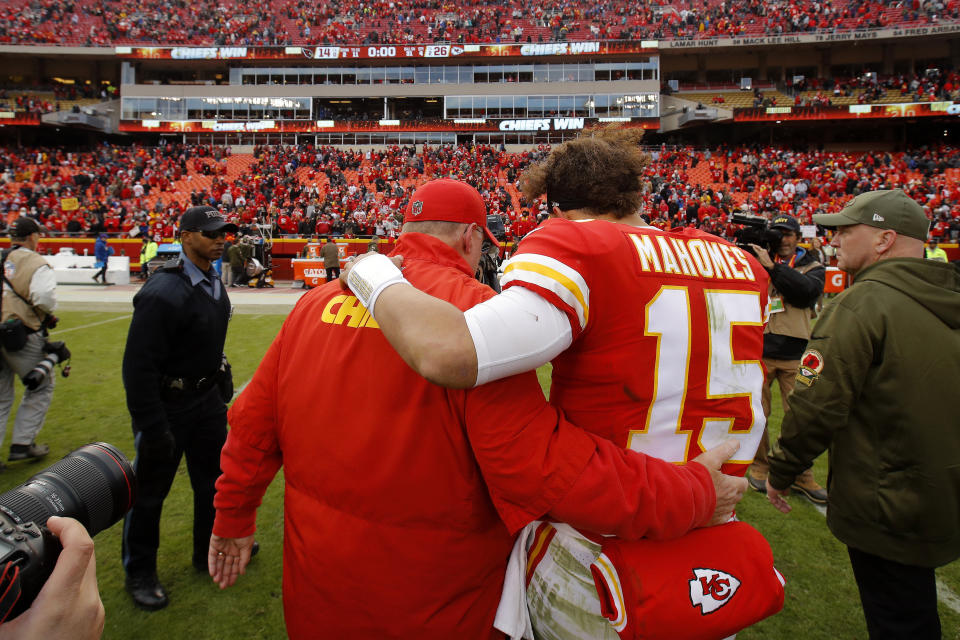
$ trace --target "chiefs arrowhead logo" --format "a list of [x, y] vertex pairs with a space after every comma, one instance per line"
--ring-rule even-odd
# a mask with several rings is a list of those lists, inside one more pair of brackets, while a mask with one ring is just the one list
[[691, 605], [695, 608], [700, 605], [702, 615], [707, 615], [719, 609], [728, 603], [738, 589], [741, 583], [737, 578], [725, 572], [713, 569], [699, 569], [694, 569], [694, 578], [689, 581]]

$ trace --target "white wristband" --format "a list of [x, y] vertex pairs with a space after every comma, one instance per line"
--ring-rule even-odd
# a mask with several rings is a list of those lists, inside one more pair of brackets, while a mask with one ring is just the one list
[[409, 283], [403, 276], [400, 270], [387, 256], [380, 253], [366, 256], [354, 263], [347, 276], [347, 283], [350, 289], [363, 305], [375, 318], [374, 307], [377, 299], [384, 289], [394, 284]]

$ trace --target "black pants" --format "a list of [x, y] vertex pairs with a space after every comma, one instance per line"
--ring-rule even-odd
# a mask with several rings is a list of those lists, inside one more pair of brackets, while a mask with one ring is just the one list
[[122, 555], [124, 567], [128, 575], [155, 572], [163, 502], [170, 490], [181, 459], [185, 454], [194, 500], [193, 546], [192, 560], [195, 565], [206, 566], [209, 544], [215, 513], [213, 502], [216, 480], [220, 474], [220, 453], [226, 439], [226, 407], [215, 387], [204, 394], [200, 402], [165, 405], [176, 443], [176, 450], [173, 457], [164, 461], [141, 457], [139, 450], [141, 439], [138, 433], [135, 441], [138, 451], [133, 465], [138, 481], [138, 496], [135, 504], [125, 518], [123, 534]]
[[874, 640], [941, 640], [941, 627], [937, 609], [937, 598], [934, 569], [901, 564], [849, 547], [848, 551], [859, 591], [870, 638]]
[[94, 281], [101, 279], [105, 284], [106, 280], [107, 265], [108, 264], [104, 263], [100, 270], [93, 276]]
[[329, 268], [326, 268], [326, 281], [328, 282], [334, 279], [339, 279], [341, 270], [340, 267], [333, 267]]

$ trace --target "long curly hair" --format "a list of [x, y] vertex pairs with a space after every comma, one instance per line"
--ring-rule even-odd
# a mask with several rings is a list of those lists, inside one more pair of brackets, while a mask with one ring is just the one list
[[622, 218], [638, 212], [642, 201], [640, 191], [643, 170], [651, 158], [639, 148], [639, 143], [643, 135], [643, 129], [610, 125], [586, 130], [579, 136], [554, 148], [545, 160], [528, 168], [521, 177], [521, 190], [528, 201], [532, 202], [545, 193], [551, 201], [576, 205], [565, 208], [582, 208], [597, 215], [610, 214]]

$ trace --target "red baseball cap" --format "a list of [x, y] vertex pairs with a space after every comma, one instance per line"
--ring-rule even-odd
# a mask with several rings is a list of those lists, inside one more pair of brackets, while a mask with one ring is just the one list
[[437, 221], [467, 223], [475, 223], [483, 230], [490, 241], [499, 247], [499, 241], [486, 226], [486, 207], [482, 197], [478, 191], [466, 183], [452, 179], [442, 178], [424, 184], [415, 191], [406, 208], [404, 218], [405, 222], [426, 221]]

